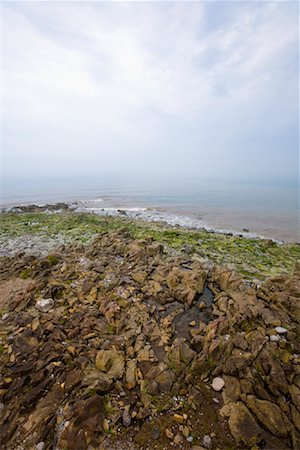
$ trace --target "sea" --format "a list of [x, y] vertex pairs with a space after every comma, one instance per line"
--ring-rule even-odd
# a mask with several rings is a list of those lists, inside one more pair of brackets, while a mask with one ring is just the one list
[[206, 179], [202, 177], [190, 177], [174, 176], [170, 177], [152, 176], [99, 175], [99, 176], [82, 177], [78, 176], [34, 179], [15, 179], [3, 180], [1, 188], [1, 209], [6, 210], [17, 205], [34, 204], [41, 205], [65, 202], [72, 206], [75, 210], [110, 216], [126, 216], [130, 218], [148, 221], [161, 222], [194, 229], [204, 228], [211, 231], [231, 233], [254, 237], [259, 237], [288, 242], [300, 242], [299, 225], [299, 192], [298, 183], [260, 180]]

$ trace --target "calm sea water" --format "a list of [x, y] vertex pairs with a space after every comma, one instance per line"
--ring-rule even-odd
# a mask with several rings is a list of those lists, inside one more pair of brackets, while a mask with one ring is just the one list
[[130, 217], [136, 217], [148, 220], [164, 221], [189, 227], [206, 227], [212, 229], [240, 232], [247, 228], [250, 234], [288, 241], [299, 241], [299, 197], [298, 186], [275, 183], [194, 179], [150, 177], [116, 177], [75, 178], [32, 180], [11, 180], [2, 184], [1, 195], [1, 206], [6, 207], [30, 203], [43, 204], [61, 201], [72, 203], [76, 202], [79, 209], [107, 215], [118, 215], [121, 208]]

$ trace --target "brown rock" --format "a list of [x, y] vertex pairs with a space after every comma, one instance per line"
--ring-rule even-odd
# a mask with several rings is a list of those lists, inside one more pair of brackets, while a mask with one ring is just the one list
[[273, 434], [278, 437], [287, 437], [293, 427], [287, 417], [283, 414], [278, 406], [271, 402], [266, 400], [260, 400], [255, 397], [251, 395], [247, 397], [247, 405], [249, 408], [262, 424]]
[[110, 350], [102, 350], [98, 351], [96, 358], [96, 362], [95, 364], [97, 369], [101, 371], [106, 373], [109, 378], [113, 379], [117, 379], [123, 376], [125, 363], [124, 356], [123, 352], [118, 351], [114, 349]]
[[232, 405], [231, 408], [229, 422], [230, 431], [235, 439], [237, 444], [243, 444], [246, 446], [253, 446], [259, 443], [263, 440], [264, 434], [263, 430], [260, 428], [256, 422], [246, 406], [243, 403], [239, 402]]

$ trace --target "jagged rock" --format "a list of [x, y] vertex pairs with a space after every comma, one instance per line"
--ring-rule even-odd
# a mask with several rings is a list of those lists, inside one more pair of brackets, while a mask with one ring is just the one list
[[251, 414], [247, 407], [241, 402], [236, 403], [231, 405], [230, 415], [229, 420], [229, 424], [230, 430], [235, 439], [237, 444], [243, 444], [250, 447], [260, 443], [264, 438], [264, 432], [258, 425]]
[[203, 437], [202, 444], [205, 449], [210, 449], [212, 446], [212, 440], [210, 436], [208, 435], [206, 435]]
[[292, 427], [290, 422], [287, 417], [283, 414], [278, 406], [271, 402], [266, 400], [260, 400], [255, 397], [250, 395], [251, 396], [247, 396], [247, 405], [249, 408], [258, 419], [270, 432], [276, 436], [281, 437], [286, 437], [291, 433]]
[[163, 372], [155, 378], [155, 382], [157, 383], [159, 391], [163, 393], [167, 393], [171, 391], [172, 385], [174, 381], [174, 374], [172, 371], [168, 370], [167, 370]]
[[87, 448], [90, 443], [95, 445], [97, 441], [96, 438], [97, 434], [103, 431], [103, 425], [105, 414], [102, 397], [95, 395], [91, 399], [85, 400], [80, 400], [76, 403], [76, 407], [73, 416], [75, 420], [70, 420], [69, 424], [64, 429], [58, 440], [58, 448], [67, 448], [71, 450], [83, 449]]
[[98, 351], [95, 364], [97, 369], [103, 372], [105, 372], [108, 377], [112, 379], [117, 379], [123, 376], [125, 363], [124, 356], [123, 352], [118, 351], [114, 349], [110, 350], [102, 350]]
[[127, 388], [129, 389], [133, 389], [136, 385], [137, 384], [136, 375], [137, 362], [136, 359], [132, 359], [127, 361], [126, 378]]
[[222, 397], [225, 404], [229, 403], [236, 402], [239, 400], [241, 392], [240, 383], [238, 379], [233, 377], [228, 376], [224, 376], [225, 380], [225, 388], [222, 393]]

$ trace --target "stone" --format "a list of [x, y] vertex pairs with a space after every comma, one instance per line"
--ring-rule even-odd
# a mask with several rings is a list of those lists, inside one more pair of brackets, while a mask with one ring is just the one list
[[222, 393], [222, 397], [224, 402], [224, 404], [235, 402], [239, 400], [241, 392], [240, 383], [238, 379], [233, 377], [227, 376], [223, 378], [225, 378], [226, 386]]
[[152, 439], [157, 440], [160, 436], [160, 430], [158, 428], [154, 428], [151, 435]]
[[125, 408], [123, 412], [122, 419], [122, 420], [124, 427], [129, 427], [131, 424], [131, 416], [129, 412], [128, 408]]
[[192, 443], [194, 439], [193, 436], [190, 436], [186, 438], [187, 442]]
[[207, 449], [210, 449], [212, 446], [212, 440], [210, 436], [208, 435], [204, 435], [202, 442], [203, 447]]
[[229, 421], [229, 427], [232, 434], [237, 444], [243, 444], [250, 447], [260, 443], [264, 438], [264, 432], [258, 425], [251, 414], [247, 407], [241, 402], [236, 403], [231, 405]]
[[123, 352], [117, 351], [115, 348], [110, 350], [101, 350], [97, 352], [95, 364], [97, 369], [101, 371], [106, 373], [109, 378], [113, 379], [117, 379], [122, 377], [124, 372], [125, 363], [124, 356]]
[[41, 312], [45, 312], [45, 313], [51, 310], [54, 306], [54, 302], [52, 298], [47, 298], [45, 299], [41, 299], [36, 302], [35, 307]]
[[212, 382], [211, 387], [212, 385], [213, 390], [217, 391], [217, 392], [222, 390], [225, 385], [225, 381], [220, 377], [215, 377]]
[[168, 370], [167, 370], [163, 372], [155, 378], [155, 382], [157, 383], [159, 391], [163, 393], [167, 393], [171, 391], [172, 386], [174, 378], [174, 376], [172, 372]]
[[289, 331], [285, 328], [280, 326], [276, 326], [278, 327], [275, 327], [275, 331], [279, 334], [287, 334], [288, 332]]
[[165, 434], [168, 439], [172, 439], [173, 441], [174, 435], [171, 430], [170, 431], [167, 427], [165, 430]]
[[184, 418], [183, 416], [178, 414], [174, 414], [173, 417], [176, 422], [182, 424], [184, 423]]
[[278, 406], [271, 402], [267, 400], [261, 400], [256, 398], [255, 396], [249, 395], [247, 398], [247, 405], [251, 411], [264, 426], [273, 434], [278, 437], [287, 437], [291, 430], [292, 426], [287, 417], [283, 414]]
[[4, 321], [9, 317], [9, 313], [4, 313], [2, 316], [2, 320]]
[[36, 450], [43, 450], [45, 445], [45, 442], [42, 441], [40, 442], [35, 446]]
[[179, 433], [177, 433], [174, 438], [173, 441], [176, 445], [179, 445], [182, 441], [183, 443], [183, 436]]
[[271, 342], [276, 342], [280, 341], [280, 336], [278, 335], [271, 335], [269, 338]]

